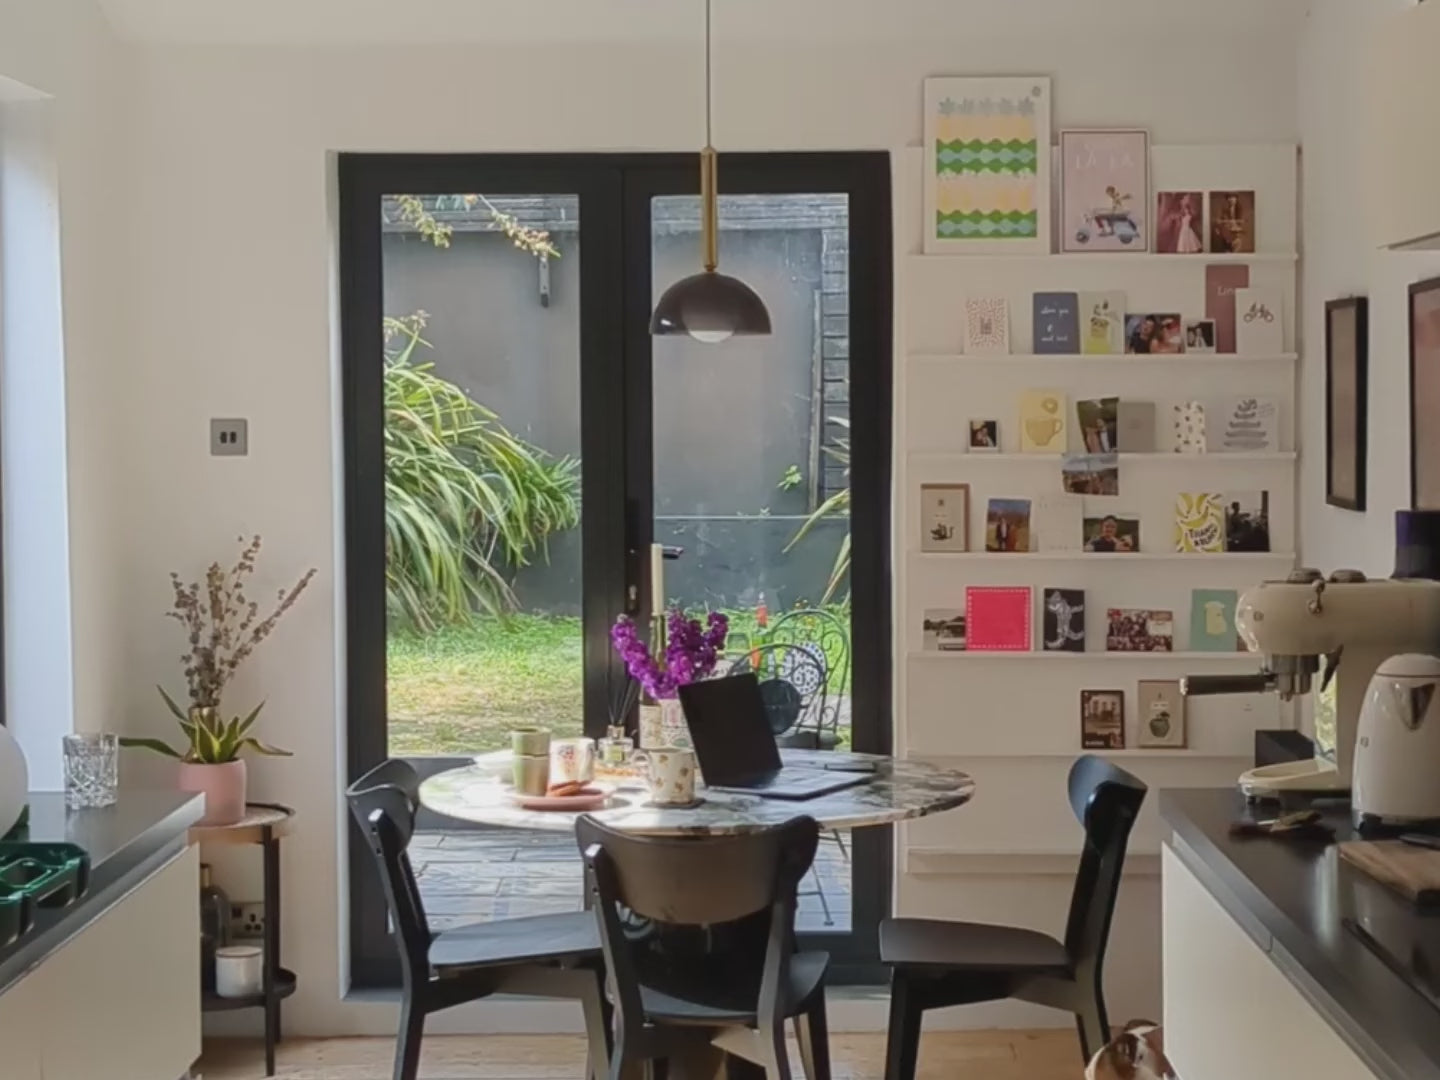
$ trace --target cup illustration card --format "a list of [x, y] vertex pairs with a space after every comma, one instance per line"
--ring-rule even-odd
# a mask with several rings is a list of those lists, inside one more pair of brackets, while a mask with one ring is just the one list
[[1020, 412], [1021, 436], [1021, 450], [1025, 452], [1059, 454], [1064, 452], [1067, 446], [1067, 411], [1068, 399], [1064, 393], [1051, 390], [1027, 390], [1022, 394]]
[[1191, 651], [1229, 653], [1246, 650], [1238, 634], [1235, 621], [1238, 593], [1234, 590], [1198, 589], [1192, 591], [1191, 603], [1189, 647]]

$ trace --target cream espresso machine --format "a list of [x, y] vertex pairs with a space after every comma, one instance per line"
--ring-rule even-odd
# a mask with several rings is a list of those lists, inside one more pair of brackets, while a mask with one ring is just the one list
[[1263, 582], [1241, 596], [1237, 609], [1237, 629], [1248, 649], [1264, 657], [1259, 674], [1238, 676], [1192, 676], [1182, 680], [1182, 693], [1188, 696], [1276, 691], [1284, 702], [1315, 691], [1313, 706], [1315, 757], [1311, 760], [1255, 768], [1240, 776], [1240, 788], [1250, 798], [1280, 798], [1288, 795], [1339, 796], [1351, 790], [1359, 715], [1372, 677], [1383, 662], [1398, 654], [1440, 652], [1440, 581], [1419, 578], [1369, 580], [1359, 571], [1341, 570], [1327, 578], [1314, 569], [1298, 569], [1284, 581]]

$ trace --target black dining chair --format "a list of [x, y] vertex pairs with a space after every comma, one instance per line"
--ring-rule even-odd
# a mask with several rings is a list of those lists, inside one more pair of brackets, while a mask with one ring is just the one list
[[430, 930], [407, 850], [414, 828], [420, 782], [416, 771], [404, 761], [391, 759], [373, 769], [347, 788], [347, 800], [377, 862], [399, 951], [403, 998], [393, 1080], [416, 1080], [425, 1020], [431, 1013], [499, 993], [572, 999], [582, 1004], [588, 1037], [591, 1076], [598, 1080], [608, 1075], [609, 1008], [604, 996], [604, 973], [599, 934], [590, 912], [517, 918], [475, 923], [435, 933]]
[[1102, 984], [1103, 964], [1130, 834], [1148, 789], [1137, 777], [1101, 758], [1086, 755], [1073, 764], [1068, 779], [1069, 802], [1084, 831], [1084, 842], [1063, 941], [1029, 929], [916, 918], [887, 919], [880, 924], [880, 957], [893, 971], [885, 1080], [914, 1080], [923, 1014], [928, 1009], [1016, 998], [1074, 1013], [1085, 1063], [1110, 1039]]
[[[826, 952], [796, 951], [794, 932], [797, 885], [814, 858], [819, 832], [816, 821], [803, 816], [771, 829], [717, 837], [657, 837], [624, 835], [585, 815], [577, 823], [577, 839], [585, 860], [587, 887], [600, 931], [616, 1017], [611, 1080], [638, 1074], [647, 1063], [678, 1058], [692, 1066], [678, 1070], [685, 1075], [713, 1075], [722, 1052], [763, 1067], [768, 1080], [791, 1080], [784, 1035], [785, 1020], [793, 1020], [807, 1080], [830, 1080], [824, 985], [829, 960]], [[635, 933], [636, 919], [648, 926], [648, 934]]]

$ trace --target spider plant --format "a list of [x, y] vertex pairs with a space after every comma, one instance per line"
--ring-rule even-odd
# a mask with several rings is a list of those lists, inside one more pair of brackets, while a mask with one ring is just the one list
[[387, 606], [392, 618], [421, 630], [468, 623], [478, 610], [494, 615], [506, 615], [517, 604], [507, 573], [523, 568], [537, 551], [544, 553], [549, 534], [574, 527], [579, 521], [578, 464], [570, 458], [555, 459], [510, 433], [495, 413], [472, 399], [459, 387], [436, 374], [431, 363], [419, 361], [420, 350], [431, 347], [421, 335], [427, 317], [422, 313], [385, 320], [386, 354], [384, 376]]
[[[849, 486], [831, 495], [812, 511], [783, 550], [786, 554], [797, 546], [821, 521], [832, 516], [848, 517], [850, 513], [851, 494]], [[851, 536], [847, 527], [839, 547], [821, 602], [826, 605], [832, 600], [848, 576], [851, 562]], [[850, 427], [849, 419], [845, 417], [829, 417], [828, 421], [848, 433], [833, 438], [830, 445], [822, 447], [822, 451], [844, 467], [844, 474], [848, 482], [851, 462]]]

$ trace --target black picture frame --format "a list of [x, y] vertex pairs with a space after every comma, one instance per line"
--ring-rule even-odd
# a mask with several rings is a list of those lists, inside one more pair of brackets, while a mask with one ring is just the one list
[[[1354, 296], [1329, 301], [1325, 303], [1326, 421], [1326, 503], [1332, 506], [1358, 512], [1366, 511], [1367, 495], [1368, 336], [1368, 301], [1366, 297]], [[1341, 402], [1337, 394], [1337, 367], [1347, 356], [1352, 359], [1354, 395], [1350, 403]], [[1352, 410], [1353, 445], [1346, 447], [1336, 445], [1337, 421], [1346, 405]], [[1350, 460], [1354, 481], [1349, 491], [1338, 491], [1336, 477], [1338, 454]], [[1352, 316], [1348, 329], [1340, 321], [1342, 316]], [[1354, 336], [1348, 343], [1341, 340], [1342, 334]], [[1348, 350], [1339, 347], [1348, 344]]]
[[[1419, 509], [1440, 509], [1440, 497], [1432, 501], [1432, 505], [1422, 507], [1422, 492], [1428, 486], [1422, 483], [1421, 470], [1434, 471], [1437, 475], [1428, 488], [1440, 491], [1440, 453], [1433, 454], [1430, 461], [1422, 461], [1419, 440], [1422, 419], [1429, 419], [1429, 428], [1434, 429], [1435, 416], [1422, 417], [1422, 404], [1417, 394], [1421, 361], [1417, 328], [1417, 310], [1421, 299], [1440, 292], [1440, 276], [1412, 283], [1408, 288], [1407, 320], [1408, 324], [1409, 356], [1408, 378], [1409, 414], [1410, 506]], [[1434, 377], [1440, 379], [1440, 361], [1437, 361]]]

